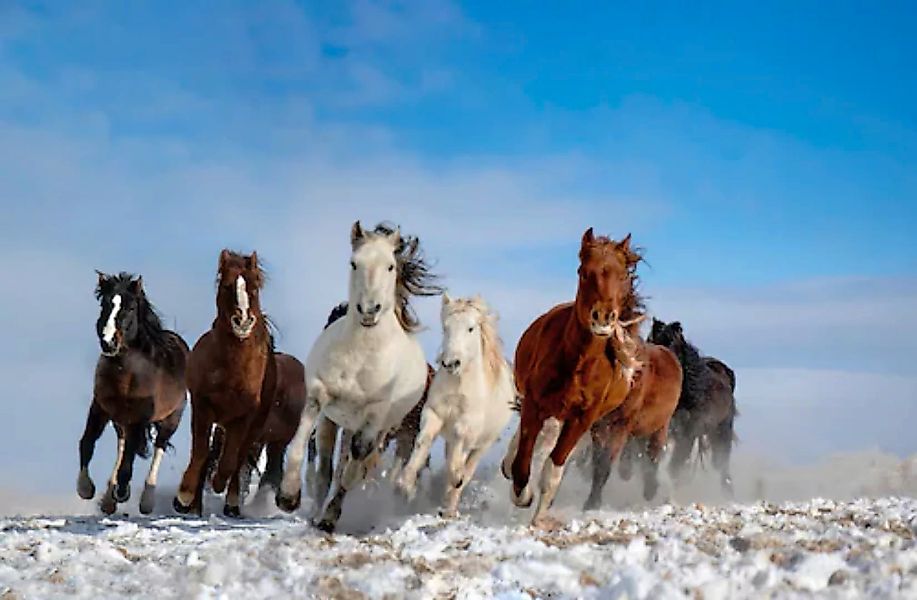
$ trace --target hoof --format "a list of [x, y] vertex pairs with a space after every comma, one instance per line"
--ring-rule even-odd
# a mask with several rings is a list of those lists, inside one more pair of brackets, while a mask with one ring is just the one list
[[239, 506], [233, 506], [226, 504], [223, 509], [223, 513], [225, 517], [236, 519], [241, 519], [241, 514]]
[[458, 511], [455, 509], [448, 509], [442, 508], [444, 509], [440, 509], [438, 513], [441, 518], [450, 520], [458, 518]]
[[145, 484], [143, 492], [141, 496], [139, 508], [141, 514], [147, 515], [152, 513], [155, 505], [155, 486]]
[[288, 496], [279, 490], [275, 497], [275, 502], [278, 508], [279, 508], [285, 512], [292, 512], [298, 509], [301, 505], [301, 491], [297, 492], [294, 496]]
[[180, 501], [178, 497], [173, 498], [173, 508], [177, 513], [182, 514], [190, 514], [194, 512], [194, 508], [193, 505], [185, 505]]
[[601, 505], [601, 500], [590, 496], [584, 505], [583, 510], [586, 511], [591, 511], [598, 510]]
[[113, 514], [116, 510], [117, 506], [117, 503], [112, 493], [111, 489], [107, 492], [100, 502], [100, 509], [104, 514], [109, 515]]
[[114, 488], [113, 493], [114, 498], [117, 502], [122, 503], [126, 502], [130, 499], [131, 493], [130, 485], [128, 484], [122, 486], [117, 484]]
[[94, 497], [96, 490], [94, 483], [85, 471], [81, 471], [77, 483], [77, 490], [79, 497], [85, 500], [89, 500]]
[[520, 508], [529, 508], [532, 504], [534, 495], [527, 485], [522, 491], [520, 495], [516, 494], [514, 489], [511, 488], [511, 498], [514, 505]]
[[333, 534], [335, 530], [336, 526], [336, 522], [326, 518], [321, 519], [321, 520], [313, 522], [313, 525], [318, 529], [328, 534]]

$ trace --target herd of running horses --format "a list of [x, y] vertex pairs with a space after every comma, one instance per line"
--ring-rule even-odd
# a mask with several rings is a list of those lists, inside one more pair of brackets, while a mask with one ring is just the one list
[[[733, 491], [729, 467], [736, 413], [734, 372], [721, 361], [701, 355], [685, 338], [681, 324], [654, 320], [646, 341], [638, 333], [647, 316], [636, 273], [643, 256], [628, 236], [618, 242], [586, 230], [581, 241], [576, 298], [547, 311], [529, 326], [518, 343], [513, 363], [506, 359], [498, 332], [496, 316], [481, 297], [452, 298], [437, 284], [417, 240], [384, 223], [368, 231], [357, 222], [352, 226], [348, 301], [336, 307], [303, 363], [275, 349], [271, 323], [262, 309], [260, 293], [266, 280], [257, 256], [221, 251], [216, 284], [216, 319], [191, 350], [177, 333], [165, 329], [147, 297], [141, 276], [99, 273], [96, 295], [102, 309], [96, 327], [102, 353], [96, 365], [93, 398], [80, 448], [79, 496], [91, 500], [97, 491], [88, 471], [96, 442], [110, 421], [117, 432], [117, 458], [100, 506], [107, 515], [130, 498], [134, 457], [153, 455], [140, 502], [141, 513], [153, 512], [159, 466], [191, 395], [191, 456], [172, 504], [176, 512], [201, 514], [205, 486], [225, 496], [224, 515], [238, 517], [254, 466], [266, 454], [258, 487], [274, 490], [277, 506], [288, 512], [300, 507], [304, 470], [317, 528], [334, 531], [346, 494], [380, 466], [392, 441], [396, 447], [389, 475], [396, 488], [409, 500], [416, 492], [418, 474], [427, 464], [433, 442], [444, 437], [446, 474], [441, 514], [456, 515], [462, 490], [473, 477], [480, 460], [518, 411], [519, 423], [501, 464], [514, 504], [528, 508], [539, 493], [533, 523], [544, 525], [570, 456], [587, 431], [591, 436], [593, 478], [585, 508], [596, 508], [615, 460], [623, 478], [629, 478], [635, 463], [642, 468], [645, 498], [656, 496], [658, 462], [670, 441], [673, 447], [669, 468], [676, 483], [684, 478], [684, 468], [694, 452], [711, 454], [725, 493]], [[428, 364], [416, 334], [421, 325], [410, 303], [414, 297], [442, 295], [442, 342], [435, 369]]]

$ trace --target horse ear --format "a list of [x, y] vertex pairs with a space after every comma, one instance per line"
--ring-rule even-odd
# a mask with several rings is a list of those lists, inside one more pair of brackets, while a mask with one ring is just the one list
[[258, 259], [257, 252], [253, 251], [251, 255], [246, 258], [246, 265], [249, 270], [258, 270]]
[[630, 246], [632, 234], [628, 233], [617, 245], [618, 248], [627, 253], [630, 253]]
[[442, 297], [442, 306], [445, 307], [451, 304], [452, 300], [447, 292], [443, 292]]
[[591, 245], [595, 240], [593, 228], [589, 227], [584, 233], [581, 241], [581, 245], [584, 246]]
[[107, 278], [106, 274], [101, 271], [96, 269], [95, 272], [97, 274], [98, 278], [98, 284], [100, 287], [106, 282]]
[[228, 249], [224, 248], [221, 252], [219, 259], [219, 265], [221, 266], [225, 264], [229, 259], [231, 255], [231, 253]]
[[352, 246], [356, 244], [364, 238], [365, 234], [359, 220], [356, 220], [352, 226], [351, 231], [351, 242]]
[[397, 247], [401, 239], [400, 227], [395, 227], [393, 231], [387, 236], [390, 241]]
[[670, 326], [672, 330], [677, 332], [678, 333], [683, 333], [682, 324], [678, 321], [674, 321]]
[[143, 285], [142, 276], [138, 276], [137, 279], [131, 281], [130, 286], [131, 291], [136, 295], [142, 294], [143, 290]]

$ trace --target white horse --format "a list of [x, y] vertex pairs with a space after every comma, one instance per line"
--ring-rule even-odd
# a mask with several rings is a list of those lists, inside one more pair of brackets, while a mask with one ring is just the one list
[[[306, 363], [307, 402], [296, 433], [289, 447], [288, 461], [276, 502], [280, 508], [290, 511], [299, 507], [301, 496], [301, 469], [308, 441], [319, 413], [328, 426], [335, 425], [343, 429], [347, 443], [344, 447], [343, 468], [335, 472], [332, 492], [316, 525], [322, 530], [333, 531], [339, 518], [346, 492], [362, 481], [380, 448], [386, 434], [401, 423], [405, 416], [420, 400], [426, 388], [427, 365], [422, 348], [414, 334], [420, 325], [409, 304], [411, 296], [440, 294], [441, 289], [431, 284], [433, 278], [422, 258], [416, 238], [403, 239], [398, 230], [384, 225], [365, 232], [358, 221], [352, 227], [348, 310], [345, 316], [325, 329], [314, 344]], [[314, 499], [319, 510], [329, 488], [326, 478], [317, 485], [318, 493]], [[319, 447], [321, 463], [330, 465], [333, 442]]]
[[461, 492], [472, 478], [482, 456], [496, 441], [511, 417], [515, 393], [512, 370], [504, 357], [496, 326], [496, 317], [481, 298], [451, 300], [444, 294], [441, 315], [444, 336], [438, 371], [435, 375], [422, 413], [420, 430], [410, 459], [396, 479], [396, 486], [410, 499], [415, 495], [418, 470], [425, 464], [435, 439], [441, 433], [445, 439], [447, 470], [448, 474], [441, 515], [455, 517]]

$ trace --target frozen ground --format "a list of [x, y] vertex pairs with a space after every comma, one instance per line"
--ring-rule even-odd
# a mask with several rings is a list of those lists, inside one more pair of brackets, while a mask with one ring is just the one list
[[[741, 481], [740, 504], [704, 497], [703, 477], [668, 503], [634, 504], [639, 486], [610, 481], [610, 510], [593, 513], [579, 512], [584, 486], [579, 472], [570, 471], [556, 510], [564, 525], [553, 531], [534, 531], [525, 524], [529, 514], [508, 506], [506, 484], [491, 472], [470, 489], [463, 518], [447, 522], [429, 514], [432, 507], [426, 500], [406, 507], [383, 486], [361, 492], [346, 506], [341, 535], [325, 536], [315, 531], [304, 518], [277, 515], [267, 498], [256, 498], [248, 508], [250, 520], [184, 519], [167, 514], [145, 519], [132, 514], [106, 519], [95, 515], [0, 517], [0, 599], [74, 597], [97, 598], [131, 597], [230, 598], [292, 597], [450, 597], [718, 598], [807, 596], [917, 598], [917, 501], [903, 495], [914, 495], [913, 464], [878, 455], [840, 458], [813, 471], [758, 472], [754, 478]], [[867, 495], [874, 499], [778, 501], [777, 496], [809, 493], [822, 487], [839, 498]], [[742, 496], [755, 490], [776, 501], [751, 501]], [[168, 493], [164, 489], [159, 504], [168, 507]], [[218, 499], [210, 498], [208, 509], [219, 509]]]

